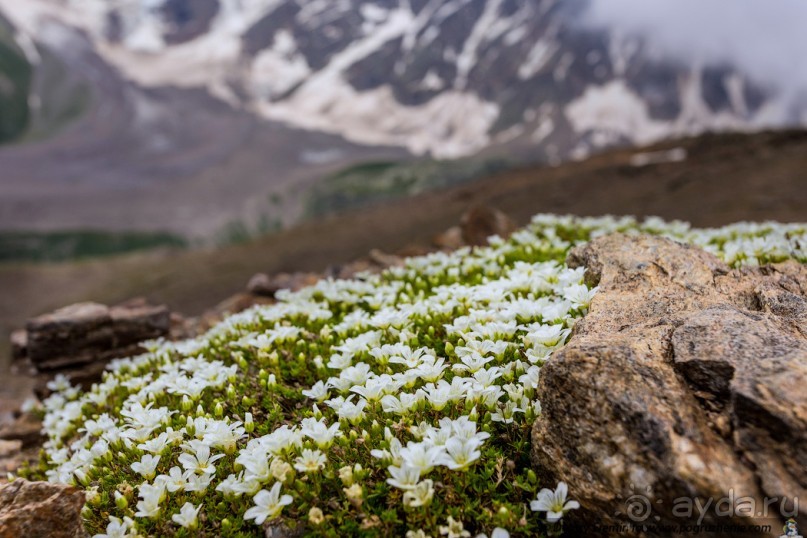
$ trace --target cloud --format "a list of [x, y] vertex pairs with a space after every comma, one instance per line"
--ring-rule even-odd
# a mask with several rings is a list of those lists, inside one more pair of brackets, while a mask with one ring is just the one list
[[592, 0], [579, 22], [590, 27], [605, 27], [644, 37], [662, 53], [686, 62], [729, 63], [737, 67], [754, 81], [792, 94], [807, 93], [807, 0]]

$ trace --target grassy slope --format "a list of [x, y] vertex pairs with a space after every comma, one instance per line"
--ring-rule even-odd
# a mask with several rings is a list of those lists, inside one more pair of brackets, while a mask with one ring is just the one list
[[256, 271], [317, 270], [362, 256], [375, 247], [391, 252], [415, 241], [425, 242], [437, 233], [457, 223], [461, 214], [472, 204], [486, 204], [500, 208], [522, 223], [537, 212], [571, 213], [582, 215], [617, 214], [656, 215], [687, 220], [698, 226], [712, 226], [743, 220], [807, 221], [807, 192], [804, 173], [807, 168], [807, 132], [712, 136], [659, 145], [663, 147], [685, 146], [690, 154], [687, 161], [635, 168], [627, 164], [634, 151], [622, 150], [555, 168], [531, 168], [506, 172], [475, 183], [308, 222], [302, 226], [246, 244], [209, 251], [187, 251], [173, 256], [165, 252], [143, 253], [109, 259], [50, 265], [0, 265], [0, 332], [21, 326], [27, 317], [79, 300], [117, 301], [141, 294], [187, 313], [197, 313], [243, 287], [247, 279]]
[[183, 247], [187, 245], [183, 239], [166, 233], [134, 232], [113, 233], [98, 231], [80, 231], [44, 232], [22, 232], [16, 231], [0, 232], [0, 263], [21, 261], [46, 262], [61, 262], [71, 260], [107, 256], [141, 250], [146, 250], [164, 247]]
[[341, 171], [325, 179], [322, 183], [315, 186], [307, 202], [306, 213], [310, 218], [359, 208], [437, 189], [451, 187], [494, 174], [512, 166], [503, 159], [492, 159], [470, 158], [453, 161], [440, 161], [425, 159], [412, 162], [368, 162]]

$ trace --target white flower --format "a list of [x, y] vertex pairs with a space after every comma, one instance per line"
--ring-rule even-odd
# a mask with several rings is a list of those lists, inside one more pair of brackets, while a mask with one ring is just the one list
[[310, 417], [303, 420], [301, 424], [301, 433], [310, 438], [321, 448], [328, 448], [335, 438], [342, 435], [339, 429], [339, 424], [335, 423], [328, 427], [323, 420], [318, 420]]
[[[229, 423], [222, 421], [214, 421], [208, 425], [203, 437], [203, 442], [211, 447], [219, 448], [229, 454], [233, 453], [236, 447], [236, 442], [246, 436], [245, 431], [240, 422]], [[210, 464], [220, 456], [216, 456], [215, 459], [211, 459]]]
[[155, 474], [156, 468], [160, 460], [160, 456], [155, 456], [148, 454], [142, 456], [140, 461], [132, 463], [131, 466], [132, 470], [133, 470], [147, 479], [153, 478]]
[[440, 526], [439, 529], [441, 535], [445, 535], [449, 538], [465, 538], [470, 537], [470, 532], [464, 529], [463, 521], [454, 520], [452, 516], [448, 516], [447, 521], [445, 526]]
[[203, 442], [194, 440], [189, 442], [187, 447], [192, 449], [194, 453], [184, 453], [179, 456], [178, 460], [186, 470], [196, 473], [215, 474], [215, 469], [214, 462], [224, 457], [224, 454], [220, 454], [211, 456], [210, 446]]
[[515, 402], [509, 401], [502, 406], [500, 406], [499, 411], [492, 413], [491, 418], [494, 422], [502, 422], [506, 424], [509, 424], [514, 422], [515, 413], [519, 412], [523, 413], [525, 411], [518, 407]]
[[295, 469], [301, 472], [314, 472], [323, 468], [326, 461], [326, 457], [322, 452], [318, 450], [304, 449], [301, 456], [297, 457], [294, 464]]
[[239, 496], [243, 492], [238, 492], [235, 487], [238, 482], [239, 484], [238, 478], [234, 474], [230, 474], [216, 486], [215, 491], [223, 493], [225, 497], [234, 496]]
[[66, 390], [71, 387], [70, 382], [68, 377], [60, 373], [55, 376], [53, 380], [48, 382], [45, 387], [54, 392], [61, 392]]
[[172, 521], [185, 528], [191, 529], [195, 529], [198, 523], [198, 514], [201, 508], [201, 505], [197, 507], [187, 501], [181, 508], [179, 513], [172, 515]]
[[[493, 530], [490, 538], [508, 538], [511, 536], [507, 530], [500, 527], [497, 527]], [[474, 538], [488, 538], [487, 534], [481, 533]]]
[[542, 325], [534, 328], [527, 333], [523, 338], [526, 343], [532, 345], [541, 345], [547, 347], [554, 347], [561, 343], [572, 331], [563, 327], [563, 325], [555, 324], [557, 325]]
[[109, 519], [105, 534], [97, 534], [92, 537], [95, 538], [126, 538], [137, 534], [132, 532], [134, 529], [134, 523], [132, 519], [128, 517], [124, 517], [122, 520], [114, 516], [110, 516]]
[[458, 372], [467, 371], [474, 373], [485, 367], [485, 365], [494, 360], [494, 358], [489, 356], [484, 356], [477, 352], [474, 351], [461, 357], [462, 364], [456, 364], [452, 366], [453, 370]]
[[162, 502], [164, 494], [164, 489], [156, 485], [143, 484], [139, 488], [139, 495], [141, 499], [136, 506], [137, 511], [135, 517], [154, 518], [158, 516], [160, 511], [160, 503]]
[[417, 443], [409, 442], [405, 448], [401, 449], [400, 455], [405, 465], [419, 469], [421, 476], [429, 473], [432, 469], [440, 460], [440, 456], [443, 452], [443, 448], [438, 446], [429, 446], [424, 443]]
[[138, 445], [141, 450], [155, 454], [160, 454], [171, 442], [167, 433], [163, 432], [160, 435], [145, 442]]
[[280, 482], [285, 482], [292, 472], [292, 466], [286, 462], [280, 459], [274, 459], [270, 466], [270, 472], [273, 478], [274, 478]]
[[413, 488], [404, 492], [403, 499], [404, 505], [408, 507], [416, 507], [427, 506], [431, 501], [434, 494], [433, 481], [429, 479], [425, 479], [419, 483]]
[[187, 470], [186, 475], [187, 483], [184, 491], [191, 492], [203, 493], [211, 483], [213, 478], [213, 474], [204, 473], [200, 474], [197, 474]]
[[274, 484], [270, 491], [262, 490], [257, 493], [254, 498], [255, 505], [247, 510], [244, 515], [244, 519], [254, 519], [256, 525], [262, 525], [267, 519], [271, 520], [277, 517], [281, 512], [283, 507], [292, 503], [293, 499], [291, 495], [285, 494], [280, 496], [281, 485], [279, 482]]
[[589, 289], [584, 285], [580, 284], [572, 285], [566, 288], [563, 293], [564, 297], [576, 308], [588, 308], [591, 301], [598, 291], [597, 287]]
[[405, 464], [399, 467], [391, 466], [388, 469], [392, 477], [386, 480], [388, 484], [403, 490], [411, 490], [416, 486], [420, 478], [420, 469]]
[[340, 418], [346, 419], [353, 423], [357, 422], [364, 417], [363, 411], [367, 403], [366, 399], [360, 398], [356, 404], [352, 404], [352, 396], [344, 401], [341, 406], [337, 409], [337, 413]]
[[302, 394], [307, 397], [315, 400], [321, 402], [327, 399], [329, 391], [326, 385], [322, 381], [318, 381], [308, 390], [303, 390]]
[[446, 452], [441, 454], [438, 460], [439, 464], [443, 465], [452, 470], [465, 470], [472, 464], [481, 457], [481, 453], [478, 449], [479, 443], [472, 440], [463, 440], [457, 437], [449, 439], [446, 443], [445, 448]]
[[556, 522], [561, 519], [566, 511], [579, 508], [579, 502], [572, 500], [567, 501], [568, 489], [566, 483], [561, 481], [555, 490], [544, 488], [538, 493], [537, 500], [531, 501], [530, 506], [533, 511], [542, 511], [546, 512], [546, 519], [550, 522]]
[[183, 491], [187, 485], [187, 481], [184, 473], [178, 466], [174, 466], [169, 471], [169, 475], [161, 475], [165, 477], [164, 481], [167, 490], [172, 493], [179, 491]]

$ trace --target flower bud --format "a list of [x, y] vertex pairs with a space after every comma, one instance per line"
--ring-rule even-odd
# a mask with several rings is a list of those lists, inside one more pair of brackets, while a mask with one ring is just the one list
[[314, 525], [319, 525], [325, 520], [324, 515], [321, 509], [317, 507], [312, 507], [309, 511], [308, 516], [309, 522]]
[[128, 502], [125, 496], [116, 490], [114, 493], [115, 503], [116, 507], [121, 510], [125, 510], [128, 506]]

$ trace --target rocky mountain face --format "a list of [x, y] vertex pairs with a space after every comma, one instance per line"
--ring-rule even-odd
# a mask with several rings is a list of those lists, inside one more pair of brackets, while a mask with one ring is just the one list
[[453, 158], [504, 145], [528, 151], [531, 159], [551, 161], [582, 157], [597, 149], [619, 143], [645, 144], [658, 139], [713, 129], [753, 129], [799, 122], [803, 110], [783, 100], [762, 81], [751, 80], [730, 65], [686, 65], [662, 57], [649, 42], [611, 30], [586, 27], [578, 23], [587, 8], [587, 1], [521, 0], [128, 0], [112, 2], [104, 0], [0, 0], [0, 11], [25, 35], [63, 55], [74, 54], [63, 46], [84, 35], [100, 58], [143, 88], [201, 88], [234, 107], [300, 128], [336, 134], [361, 145], [386, 145], [406, 148], [411, 153]]

